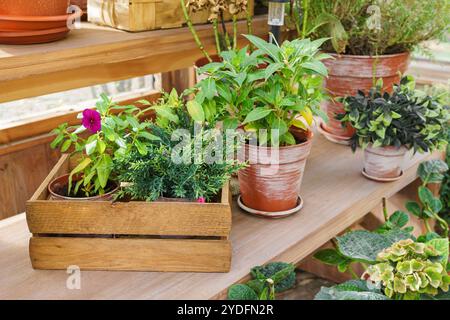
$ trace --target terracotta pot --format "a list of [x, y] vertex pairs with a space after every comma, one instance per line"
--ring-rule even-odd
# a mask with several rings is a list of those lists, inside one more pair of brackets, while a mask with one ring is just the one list
[[61, 28], [67, 28], [68, 21], [72, 21], [80, 17], [81, 13], [80, 12], [68, 15], [54, 16], [46, 17], [48, 16], [18, 16], [0, 15], [0, 31], [33, 31], [54, 29]]
[[[67, 174], [57, 178], [50, 182], [48, 186], [48, 190], [50, 194], [50, 200], [60, 200], [83, 201], [110, 201], [113, 199], [113, 195], [119, 190], [119, 185], [114, 182], [114, 186], [111, 191], [102, 195], [97, 196], [80, 198], [76, 197], [70, 197], [61, 195], [59, 190], [63, 190], [67, 188], [68, 182], [69, 174]], [[73, 182], [78, 181], [78, 179], [74, 177]]]
[[0, 8], [0, 14], [4, 14], [16, 16], [48, 16], [63, 15], [67, 13], [67, 9], [70, 4], [70, 0], [6, 0], [2, 0]]
[[[194, 64], [195, 73], [196, 77], [196, 83], [197, 83], [207, 78], [207, 75], [205, 74], [198, 75], [197, 73], [198, 69], [206, 65], [211, 62], [205, 57], [204, 57], [197, 59]], [[210, 57], [212, 60], [212, 62], [221, 62], [222, 60], [222, 58], [220, 56], [216, 55], [211, 55]]]
[[403, 163], [407, 149], [404, 147], [397, 148], [392, 146], [386, 147], [379, 147], [375, 148], [368, 146], [364, 151], [364, 170], [367, 175], [371, 177], [382, 179], [391, 178], [395, 178], [399, 177], [402, 173], [402, 169]]
[[[367, 93], [373, 85], [373, 70], [374, 62], [378, 59], [376, 63], [376, 71], [375, 75], [376, 79], [382, 78], [384, 86], [383, 90], [391, 93], [394, 84], [399, 83], [401, 76], [406, 70], [408, 66], [410, 54], [406, 52], [404, 53], [379, 56], [378, 58], [369, 56], [345, 55], [330, 54], [334, 59], [328, 59], [323, 61], [328, 69], [329, 75], [325, 82], [325, 88], [332, 98], [355, 95], [359, 89]], [[351, 137], [355, 131], [351, 126], [343, 127], [341, 123], [335, 119], [335, 115], [344, 112], [342, 104], [334, 102], [331, 100], [325, 102], [323, 106], [329, 118], [329, 123], [323, 125], [326, 131], [343, 139]]]
[[313, 133], [310, 131], [306, 142], [291, 146], [281, 147], [278, 150], [271, 147], [262, 147], [246, 144], [242, 150], [245, 152], [244, 159], [249, 161], [249, 166], [239, 171], [238, 175], [241, 193], [241, 199], [244, 205], [252, 209], [268, 212], [277, 212], [286, 211], [295, 208], [298, 204], [300, 188], [307, 159], [311, 149]]
[[43, 30], [29, 31], [0, 31], [0, 43], [4, 44], [19, 45], [46, 43], [56, 41], [64, 38], [70, 31], [66, 26], [61, 28]]

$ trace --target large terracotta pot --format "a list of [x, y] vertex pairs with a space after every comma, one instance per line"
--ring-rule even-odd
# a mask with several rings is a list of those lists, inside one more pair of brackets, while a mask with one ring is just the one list
[[368, 146], [364, 151], [364, 172], [366, 176], [374, 180], [382, 181], [385, 179], [394, 179], [401, 176], [402, 172], [403, 163], [407, 149], [404, 147], [397, 148], [392, 146], [386, 147], [379, 147], [373, 148], [372, 146]]
[[243, 169], [238, 172], [241, 194], [241, 200], [245, 206], [255, 210], [259, 210], [265, 212], [281, 212], [290, 210], [298, 206], [300, 188], [307, 159], [311, 149], [313, 133], [309, 132], [307, 141], [296, 145], [281, 147], [277, 150], [271, 147], [262, 147], [246, 144], [244, 148], [245, 155], [244, 159], [249, 161], [249, 166]]
[[[67, 189], [69, 174], [68, 174], [58, 177], [49, 183], [48, 188], [50, 195], [50, 200], [60, 200], [83, 201], [108, 201], [112, 200], [115, 193], [119, 190], [119, 186], [117, 183], [111, 182], [111, 191], [102, 195], [95, 196], [91, 197], [69, 197], [61, 194], [63, 189]], [[75, 183], [79, 177], [75, 177], [73, 180]]]
[[[384, 90], [391, 93], [394, 84], [399, 83], [401, 76], [406, 70], [408, 66], [410, 54], [406, 52], [401, 54], [383, 55], [378, 57], [350, 55], [344, 55], [330, 54], [334, 59], [328, 59], [323, 61], [327, 67], [329, 75], [325, 82], [325, 88], [332, 98], [338, 97], [342, 97], [356, 94], [359, 89], [368, 92], [373, 85], [374, 63], [377, 59], [375, 75], [376, 79], [383, 78]], [[344, 112], [343, 106], [339, 103], [334, 102], [330, 99], [324, 103], [324, 108], [329, 118], [329, 124], [323, 124], [323, 129], [328, 132], [343, 139], [349, 138], [354, 134], [354, 130], [351, 126], [343, 127], [341, 123], [335, 119], [335, 115]]]
[[15, 16], [54, 16], [63, 15], [67, 13], [67, 9], [70, 4], [70, 0], [1, 0], [0, 10], [0, 14], [5, 14]]

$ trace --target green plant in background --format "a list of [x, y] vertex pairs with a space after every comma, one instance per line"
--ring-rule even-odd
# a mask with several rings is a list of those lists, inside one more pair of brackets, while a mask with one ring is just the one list
[[[51, 144], [52, 149], [59, 147], [62, 153], [73, 150], [72, 154], [78, 157], [78, 165], [70, 172], [67, 196], [91, 196], [103, 194], [108, 191], [109, 181], [117, 179], [116, 172], [112, 170], [114, 159], [127, 155], [134, 150], [143, 155], [147, 153], [146, 147], [150, 142], [159, 139], [147, 131], [150, 124], [146, 122], [139, 122], [139, 118], [143, 113], [140, 109], [134, 106], [119, 106], [115, 104], [106, 95], [102, 95], [100, 100], [96, 105], [96, 110], [87, 109], [81, 114], [82, 120], [82, 125], [76, 126], [61, 125], [51, 132], [57, 135]], [[72, 182], [76, 176], [80, 177], [73, 187]]]
[[425, 243], [417, 242], [411, 239], [401, 240], [384, 249], [380, 250], [376, 256], [376, 261], [365, 267], [366, 271], [360, 279], [351, 280], [328, 288], [322, 287], [316, 296], [315, 300], [385, 300], [392, 299], [401, 300], [421, 299], [425, 300], [430, 299], [449, 299], [448, 292], [450, 277], [447, 273], [447, 268], [449, 253], [449, 243], [447, 238], [436, 238]]
[[251, 275], [253, 279], [244, 284], [236, 284], [231, 286], [228, 291], [228, 300], [275, 300], [276, 294], [290, 289], [295, 285], [296, 277], [294, 265], [282, 262], [272, 262], [263, 266], [259, 266], [252, 268]]
[[330, 38], [324, 47], [325, 51], [346, 54], [371, 56], [398, 53], [412, 50], [423, 41], [440, 38], [449, 30], [450, 20], [450, 3], [446, 0], [437, 0], [425, 3], [420, 0], [411, 0], [407, 1], [401, 0], [384, 1], [372, 0], [316, 0], [308, 2], [306, 25], [302, 27], [302, 32], [298, 36], [304, 36], [303, 30], [311, 30], [310, 35], [313, 39]]
[[429, 234], [433, 232], [433, 231], [429, 223], [429, 219], [434, 219], [439, 223], [444, 237], [448, 237], [449, 226], [445, 219], [441, 218], [439, 214], [443, 208], [443, 204], [439, 197], [435, 197], [432, 192], [427, 186], [432, 183], [441, 183], [444, 179], [444, 175], [449, 169], [448, 165], [443, 160], [429, 160], [431, 161], [424, 162], [419, 165], [417, 173], [422, 182], [418, 189], [418, 194], [420, 202], [410, 201], [406, 203], [406, 207], [409, 212], [423, 221]]
[[[248, 0], [211, 0], [207, 1], [201, 0], [188, 0], [186, 4], [185, 0], [180, 0], [185, 20], [192, 34], [197, 45], [209, 62], [213, 62], [210, 56], [207, 52], [197, 33], [189, 15], [189, 12], [195, 13], [200, 11], [207, 10], [209, 13], [208, 21], [212, 23], [214, 36], [215, 37], [216, 53], [219, 54], [225, 50], [236, 50], [238, 41], [237, 18], [241, 13], [246, 13], [247, 25], [247, 33], [252, 34], [252, 19]], [[232, 33], [230, 34], [225, 24], [224, 13], [229, 13], [232, 17]]]
[[381, 282], [385, 295], [391, 299], [402, 300], [419, 300], [421, 294], [425, 294], [434, 296], [439, 293], [438, 288], [447, 293], [449, 288], [450, 280], [446, 267], [448, 262], [449, 248], [448, 238], [444, 239], [435, 239], [425, 243], [421, 243], [415, 242], [411, 239], [399, 241], [390, 247], [380, 252], [377, 257], [378, 263], [368, 267], [365, 274], [369, 280], [377, 283]]
[[[319, 53], [319, 49], [325, 39], [313, 41], [306, 39], [302, 40], [286, 41], [280, 46], [251, 35], [246, 35], [246, 37], [257, 50], [248, 56], [245, 48], [238, 52], [222, 52], [223, 62], [208, 64], [199, 71], [208, 74], [208, 78], [200, 82], [197, 86], [200, 90], [201, 104], [213, 104], [218, 111], [216, 120], [223, 120], [224, 128], [235, 128], [241, 125], [248, 131], [279, 129], [279, 142], [283, 145], [291, 145], [297, 142], [289, 130], [291, 126], [307, 131], [313, 120], [314, 114], [327, 118], [320, 108], [320, 103], [324, 98], [322, 91], [322, 79], [327, 76], [327, 69], [320, 60], [329, 58], [328, 55]], [[271, 136], [259, 137], [259, 145], [270, 143]]]
[[238, 139], [234, 136], [228, 137], [232, 142], [227, 145], [227, 137], [222, 135], [220, 131], [200, 120], [196, 109], [192, 104], [192, 100], [184, 104], [183, 95], [179, 96], [175, 90], [169, 94], [164, 94], [161, 100], [147, 109], [156, 110], [156, 124], [151, 124], [149, 129], [159, 139], [148, 145], [148, 151], [145, 155], [135, 151], [129, 153], [117, 160], [115, 168], [119, 174], [118, 179], [126, 184], [119, 193], [119, 197], [123, 197], [138, 200], [154, 201], [161, 197], [176, 198], [185, 198], [202, 202], [208, 202], [216, 199], [225, 183], [230, 179], [231, 175], [244, 166], [236, 161], [233, 156], [238, 147]]
[[388, 146], [393, 146], [397, 147], [404, 146], [415, 151], [426, 152], [444, 148], [447, 143], [447, 131], [449, 116], [448, 110], [434, 98], [416, 90], [412, 77], [403, 77], [400, 84], [395, 86], [392, 94], [380, 92], [382, 87], [380, 83], [367, 94], [359, 90], [355, 96], [348, 96], [343, 99], [345, 113], [335, 116], [345, 125], [348, 121], [357, 131], [351, 139], [351, 146], [354, 151], [358, 147], [364, 148], [371, 144], [375, 147]]

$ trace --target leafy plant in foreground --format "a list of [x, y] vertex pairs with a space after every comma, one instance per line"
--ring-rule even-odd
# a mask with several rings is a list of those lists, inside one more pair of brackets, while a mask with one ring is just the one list
[[[100, 100], [96, 105], [96, 109], [86, 109], [80, 116], [82, 120], [82, 125], [69, 127], [68, 124], [63, 124], [51, 132], [57, 135], [51, 144], [52, 148], [60, 148], [61, 152], [73, 151], [71, 156], [77, 156], [78, 165], [72, 170], [69, 177], [68, 196], [94, 196], [108, 192], [108, 182], [112, 179], [117, 180], [117, 172], [113, 170], [113, 164], [115, 160], [130, 153], [134, 150], [143, 155], [147, 153], [146, 147], [150, 142], [159, 139], [147, 131], [150, 124], [146, 122], [140, 122], [139, 117], [143, 112], [135, 106], [119, 106], [115, 104], [106, 95], [102, 95]], [[80, 176], [73, 187], [72, 180], [76, 176]]]
[[[197, 96], [200, 104], [208, 106], [213, 105], [217, 110], [217, 121], [224, 121], [224, 127], [233, 129], [242, 125], [246, 131], [256, 131], [260, 129], [271, 130], [279, 130], [279, 141], [281, 145], [291, 145], [297, 143], [289, 129], [294, 126], [306, 131], [312, 123], [314, 114], [327, 118], [320, 108], [320, 103], [324, 97], [322, 91], [322, 79], [327, 76], [327, 70], [321, 60], [330, 57], [318, 51], [325, 39], [312, 41], [308, 39], [287, 41], [280, 45], [268, 42], [255, 36], [246, 35], [246, 37], [257, 50], [248, 55], [246, 47], [239, 52], [227, 51], [221, 54], [223, 61], [209, 64], [203, 67], [199, 72], [208, 74], [208, 78], [197, 84], [200, 92]], [[259, 136], [259, 144], [263, 145], [271, 141], [271, 135]]]
[[190, 106], [190, 102], [184, 103], [182, 98], [174, 91], [170, 94], [164, 94], [162, 99], [156, 104], [148, 108], [156, 111], [156, 125], [151, 123], [150, 128], [152, 132], [159, 139], [148, 146], [148, 151], [145, 155], [135, 151], [128, 154], [117, 161], [116, 169], [120, 173], [119, 177], [120, 181], [126, 182], [126, 186], [119, 192], [119, 196], [136, 200], [154, 201], [161, 197], [176, 198], [185, 198], [201, 202], [214, 200], [223, 186], [235, 172], [244, 166], [236, 161], [228, 152], [235, 153], [238, 147], [237, 140], [232, 137], [232, 143], [227, 145], [227, 137], [222, 135], [220, 131], [207, 125], [207, 123], [193, 120], [198, 116]]
[[429, 219], [433, 219], [438, 222], [443, 232], [443, 237], [448, 237], [449, 225], [439, 214], [443, 208], [443, 204], [439, 197], [435, 197], [432, 192], [428, 187], [429, 184], [434, 183], [441, 183], [444, 179], [444, 174], [450, 169], [445, 162], [441, 160], [430, 160], [420, 164], [417, 172], [422, 182], [418, 189], [418, 194], [420, 202], [410, 201], [406, 203], [406, 207], [409, 212], [423, 221], [428, 232], [431, 233], [433, 232], [429, 224]]
[[426, 152], [444, 148], [447, 143], [447, 135], [449, 115], [448, 110], [434, 98], [414, 89], [415, 85], [411, 77], [403, 77], [400, 84], [394, 86], [394, 93], [381, 92], [382, 85], [380, 83], [367, 94], [359, 90], [355, 96], [349, 96], [343, 99], [345, 113], [335, 116], [344, 126], [348, 121], [357, 131], [351, 139], [352, 151], [358, 147], [365, 148], [370, 144], [374, 147], [394, 146], [398, 148], [404, 146], [415, 151]]
[[228, 291], [228, 300], [275, 300], [276, 294], [277, 293], [287, 290], [293, 287], [295, 283], [295, 267], [294, 265], [282, 262], [272, 262], [265, 265], [252, 268], [251, 275], [253, 279], [244, 284], [236, 284], [231, 286]]

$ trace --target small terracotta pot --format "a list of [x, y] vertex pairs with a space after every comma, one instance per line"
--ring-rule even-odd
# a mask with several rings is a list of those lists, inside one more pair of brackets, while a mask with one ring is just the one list
[[386, 147], [379, 147], [375, 148], [368, 146], [364, 151], [364, 171], [368, 176], [380, 179], [387, 179], [396, 178], [400, 176], [402, 172], [403, 163], [407, 149], [404, 147], [397, 148], [392, 146]]
[[63, 15], [67, 13], [67, 9], [70, 4], [70, 0], [6, 0], [2, 0], [0, 7], [0, 14], [4, 14], [16, 16], [50, 16]]
[[[86, 197], [82, 198], [72, 197], [65, 196], [58, 193], [58, 190], [65, 189], [68, 184], [69, 174], [67, 174], [57, 178], [50, 182], [48, 186], [48, 190], [50, 194], [50, 200], [60, 200], [83, 201], [110, 201], [113, 199], [113, 195], [119, 190], [119, 184], [114, 182], [115, 187], [109, 192], [102, 195], [95, 196], [91, 197]], [[80, 179], [76, 177], [72, 180], [75, 182]]]
[[245, 153], [243, 158], [249, 161], [249, 166], [243, 169], [238, 172], [241, 194], [241, 199], [244, 205], [252, 209], [267, 212], [280, 212], [289, 210], [294, 208], [298, 205], [299, 193], [307, 158], [311, 149], [313, 133], [309, 130], [306, 142], [295, 145], [277, 148], [255, 146], [246, 144], [243, 149]]
[[[198, 69], [210, 63], [210, 62], [206, 57], [202, 57], [202, 58], [197, 59], [194, 64], [195, 73], [196, 77], [196, 83], [197, 83], [207, 78], [207, 75], [205, 74], [198, 75]], [[221, 62], [222, 60], [222, 58], [220, 56], [216, 55], [211, 55], [210, 57], [213, 63], [214, 62]]]
[[[373, 85], [373, 67], [376, 60], [376, 71], [375, 75], [376, 79], [383, 78], [383, 91], [392, 92], [394, 84], [399, 83], [402, 74], [405, 73], [409, 63], [410, 54], [406, 52], [401, 54], [383, 55], [378, 57], [350, 55], [345, 55], [329, 54], [335, 59], [328, 59], [323, 61], [328, 69], [329, 76], [325, 80], [325, 87], [332, 98], [355, 95], [359, 89], [367, 93]], [[348, 123], [345, 128], [339, 121], [335, 119], [336, 114], [343, 113], [344, 111], [342, 104], [330, 100], [325, 102], [323, 106], [329, 118], [329, 122], [324, 125], [323, 129], [330, 133], [343, 139], [351, 137], [355, 131]]]

